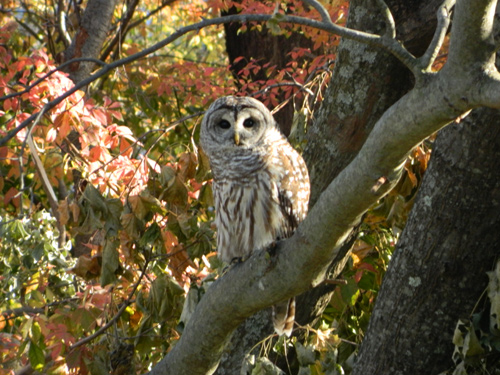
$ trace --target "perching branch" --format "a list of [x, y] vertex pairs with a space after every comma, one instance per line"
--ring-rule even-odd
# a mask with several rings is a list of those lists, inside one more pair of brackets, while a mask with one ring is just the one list
[[[335, 257], [344, 240], [366, 211], [389, 191], [397, 182], [407, 154], [415, 145], [460, 114], [446, 105], [444, 99], [429, 95], [422, 104], [422, 95], [432, 91], [439, 84], [437, 80], [424, 90], [412, 92], [392, 108], [378, 123], [355, 160], [330, 184], [291, 238], [279, 244], [275, 255], [259, 251], [243, 263], [236, 265], [208, 289], [186, 326], [180, 340], [168, 355], [149, 374], [211, 374], [217, 365], [221, 351], [231, 333], [243, 320], [261, 309], [314, 287], [324, 280], [330, 260]], [[383, 175], [386, 182], [373, 193], [372, 188]]]

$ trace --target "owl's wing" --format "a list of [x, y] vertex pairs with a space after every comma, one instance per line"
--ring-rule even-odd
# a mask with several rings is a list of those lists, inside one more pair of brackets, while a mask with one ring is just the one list
[[[283, 217], [283, 222], [281, 230], [281, 238], [286, 238], [291, 236], [298, 225], [302, 221], [306, 214], [309, 195], [309, 181], [306, 167], [301, 155], [287, 143], [285, 146], [280, 148], [278, 155], [280, 171], [278, 181], [278, 191], [277, 198]], [[304, 196], [306, 200], [304, 203]]]
[[281, 238], [287, 238], [291, 236], [298, 225], [298, 221], [296, 216], [293, 211], [293, 206], [292, 202], [290, 198], [290, 191], [285, 189], [278, 189], [278, 198], [279, 204], [282, 214], [284, 218], [283, 222], [283, 226], [280, 235]]

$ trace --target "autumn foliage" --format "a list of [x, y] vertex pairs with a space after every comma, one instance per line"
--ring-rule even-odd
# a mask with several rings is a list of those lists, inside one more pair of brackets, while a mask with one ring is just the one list
[[[309, 126], [333, 67], [338, 38], [316, 30], [296, 26], [245, 24], [241, 29], [267, 27], [277, 33], [301, 32], [313, 41], [313, 49], [297, 48], [289, 52], [287, 68], [279, 69], [267, 61], [250, 60], [237, 76], [231, 73], [225, 53], [222, 26], [201, 29], [146, 57], [121, 67], [90, 84], [85, 91], [76, 91], [49, 110], [44, 106], [75, 86], [66, 72], [59, 70], [61, 53], [66, 47], [55, 15], [56, 1], [26, 3], [12, 0], [0, 17], [0, 137], [4, 137], [34, 113], [40, 115], [0, 149], [0, 312], [0, 373], [9, 374], [24, 367], [48, 373], [109, 374], [125, 367], [144, 372], [163, 357], [182, 332], [184, 314], [203, 295], [204, 289], [223, 269], [215, 254], [211, 178], [207, 160], [197, 147], [197, 132], [203, 110], [216, 98], [227, 94], [254, 95], [276, 110], [287, 101], [294, 101], [297, 114], [308, 113], [300, 131]], [[327, 360], [333, 346], [341, 349], [335, 366], [340, 366], [356, 349], [350, 342], [361, 341], [381, 278], [428, 159], [427, 145], [420, 147], [408, 163], [407, 172], [398, 189], [369, 214], [354, 250], [352, 262], [319, 327], [302, 327], [308, 334], [303, 346], [322, 354]], [[239, 12], [272, 14], [276, 9], [276, 2], [198, 0], [169, 3], [146, 1], [135, 10], [126, 35], [115, 53], [107, 56], [107, 63], [142, 50], [184, 25], [219, 16], [220, 12], [235, 5]], [[348, 6], [343, 2], [332, 2], [329, 9], [333, 19], [344, 23]], [[111, 43], [124, 19], [125, 5], [118, 5], [107, 44]], [[294, 1], [284, 11], [319, 18], [315, 12]], [[71, 9], [68, 14], [69, 34], [76, 32], [78, 9]], [[251, 75], [265, 70], [267, 80], [253, 81]], [[318, 361], [311, 364], [319, 374], [327, 366]], [[304, 138], [296, 134], [295, 142], [299, 149]]]

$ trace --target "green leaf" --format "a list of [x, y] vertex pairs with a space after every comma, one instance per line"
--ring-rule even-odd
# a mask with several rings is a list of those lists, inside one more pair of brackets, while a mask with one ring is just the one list
[[209, 207], [214, 206], [213, 194], [211, 185], [207, 183], [208, 184], [203, 185], [200, 190], [199, 201], [203, 203], [206, 207]]
[[108, 375], [109, 371], [106, 364], [105, 363], [101, 358], [95, 357], [91, 360], [85, 362], [88, 366], [91, 374], [94, 375]]
[[209, 173], [210, 169], [209, 160], [205, 153], [200, 148], [200, 152], [198, 154], [198, 167], [196, 171], [195, 178], [196, 182], [201, 182], [206, 180], [210, 178]]
[[34, 259], [34, 260], [38, 262], [41, 259], [45, 252], [44, 253], [45, 248], [44, 243], [37, 243], [33, 249], [31, 253], [31, 254]]
[[156, 312], [158, 319], [166, 319], [172, 316], [177, 312], [180, 314], [184, 300], [184, 291], [174, 279], [166, 275], [163, 275], [156, 278], [152, 285], [148, 302], [153, 308], [152, 310]]
[[300, 342], [296, 342], [295, 345], [296, 352], [297, 354], [297, 358], [301, 366], [307, 366], [315, 363], [316, 359], [316, 355], [315, 352], [314, 347], [309, 345], [307, 346], [302, 345]]
[[467, 328], [469, 332], [465, 335], [463, 349], [463, 354], [467, 357], [471, 357], [478, 356], [484, 354], [484, 350], [481, 345], [473, 327], [472, 328], [470, 324]]
[[169, 187], [173, 185], [176, 176], [176, 172], [175, 171], [172, 167], [168, 166], [164, 166], [161, 170], [161, 172], [159, 178], [160, 182], [163, 186], [168, 188]]
[[495, 270], [487, 273], [489, 278], [488, 292], [488, 296], [490, 300], [491, 305], [490, 312], [490, 317], [491, 319], [490, 324], [491, 330], [499, 336], [500, 336], [500, 261], [498, 261]]
[[24, 225], [21, 220], [14, 220], [11, 224], [9, 230], [13, 239], [25, 239], [30, 236], [29, 235], [24, 226]]
[[110, 235], [116, 235], [118, 231], [121, 227], [121, 214], [123, 210], [123, 205], [120, 199], [108, 199], [105, 206], [106, 210], [104, 213], [106, 215], [102, 218], [105, 220], [105, 228]]
[[106, 239], [103, 251], [102, 258], [101, 280], [101, 284], [104, 288], [104, 286], [115, 282], [116, 280], [115, 272], [117, 271], [120, 265], [119, 258], [118, 249], [119, 241], [115, 239]]
[[157, 240], [161, 239], [161, 231], [159, 226], [155, 223], [154, 223], [150, 225], [150, 226], [146, 231], [139, 241], [139, 245], [143, 247], [147, 245], [154, 245]]
[[279, 5], [277, 2], [276, 7], [271, 19], [266, 23], [266, 25], [269, 29], [273, 35], [281, 35], [282, 31], [279, 25], [280, 22], [283, 22], [286, 17], [283, 13], [278, 13]]
[[341, 292], [342, 298], [347, 305], [352, 306], [355, 304], [359, 294], [359, 290], [357, 285], [355, 281], [351, 279], [347, 279], [347, 284], [341, 287]]
[[180, 207], [184, 209], [187, 203], [188, 193], [186, 186], [179, 177], [180, 176], [176, 176], [168, 182], [168, 188], [163, 191], [162, 195], [162, 199], [166, 200], [170, 204]]
[[147, 191], [143, 191], [140, 195], [140, 198], [143, 205], [146, 210], [165, 215], [167, 212], [165, 208], [161, 202], [157, 198], [153, 196]]
[[42, 370], [45, 364], [45, 358], [43, 350], [32, 341], [30, 341], [30, 344], [28, 352], [28, 356], [30, 363], [31, 367], [35, 370]]
[[268, 20], [266, 24], [267, 28], [270, 30], [271, 34], [275, 35], [279, 35], [283, 32], [282, 31], [279, 25], [279, 23], [274, 17]]
[[87, 184], [87, 185], [80, 201], [84, 204], [89, 206], [100, 212], [106, 212], [106, 200], [98, 190], [91, 184]]
[[365, 271], [363, 275], [358, 283], [358, 287], [362, 289], [367, 291], [370, 290], [375, 290], [376, 280], [375, 274], [373, 272]]
[[97, 229], [101, 229], [103, 228], [103, 224], [102, 224], [100, 219], [100, 215], [96, 215], [96, 214], [93, 209], [89, 207], [90, 208], [86, 208], [86, 215], [84, 221], [81, 225], [81, 226], [77, 228], [78, 231], [83, 234], [87, 234], [94, 233]]
[[33, 341], [38, 342], [40, 341], [42, 337], [41, 328], [37, 321], [32, 323], [31, 328], [30, 337]]

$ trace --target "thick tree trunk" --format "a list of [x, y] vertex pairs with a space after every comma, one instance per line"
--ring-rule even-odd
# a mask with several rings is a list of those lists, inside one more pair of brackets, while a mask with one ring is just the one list
[[[362, 146], [373, 126], [383, 113], [409, 90], [413, 84], [410, 72], [392, 56], [381, 50], [353, 41], [343, 39], [339, 47], [338, 58], [333, 76], [322, 106], [317, 115], [315, 123], [308, 133], [308, 143], [304, 152], [304, 157], [308, 165], [312, 183], [311, 204], [314, 204], [318, 197], [325, 188], [354, 157]], [[423, 53], [431, 40], [436, 24], [436, 12], [442, 0], [392, 0], [387, 2], [393, 13], [397, 28], [397, 36], [411, 52], [417, 56]], [[375, 2], [368, 2], [360, 0], [352, 0], [350, 4], [348, 27], [368, 32], [381, 33], [384, 29], [382, 18], [373, 16], [380, 13], [380, 9]]]
[[455, 326], [459, 318], [468, 318], [487, 285], [488, 279], [485, 272], [492, 269], [499, 254], [500, 233], [496, 228], [500, 227], [500, 130], [500, 111], [482, 109], [474, 112], [461, 123], [443, 129], [438, 136], [429, 167], [426, 173], [414, 207], [384, 279], [370, 322], [368, 331], [361, 347], [354, 374], [437, 374], [452, 366], [451, 356], [453, 349], [452, 338]]

